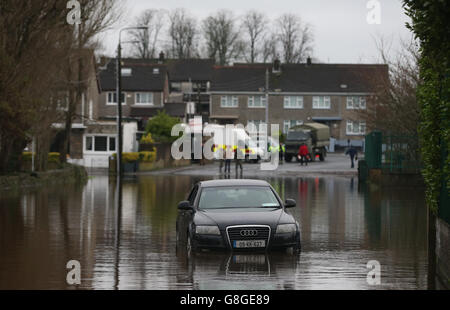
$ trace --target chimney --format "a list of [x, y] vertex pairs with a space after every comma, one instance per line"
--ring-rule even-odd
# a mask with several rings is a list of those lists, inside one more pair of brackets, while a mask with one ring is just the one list
[[275, 73], [277, 73], [281, 72], [281, 63], [279, 59], [277, 58], [274, 60], [272, 72]]
[[307, 66], [310, 66], [312, 63], [311, 57], [308, 56], [307, 59]]
[[163, 51], [161, 51], [160, 55], [159, 53], [159, 58], [158, 63], [162, 64], [163, 62], [164, 64], [165, 56], [165, 55]]

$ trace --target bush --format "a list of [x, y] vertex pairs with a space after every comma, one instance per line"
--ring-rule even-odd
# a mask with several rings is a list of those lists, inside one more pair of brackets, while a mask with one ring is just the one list
[[[124, 163], [145, 162], [152, 162], [156, 160], [156, 151], [152, 151], [154, 152], [136, 152], [122, 153], [122, 162]], [[114, 159], [116, 159], [118, 154], [114, 153], [113, 155]]]
[[147, 122], [146, 129], [146, 134], [151, 133], [152, 138], [157, 142], [171, 142], [175, 141], [178, 137], [171, 136], [172, 127], [179, 123], [180, 123], [180, 119], [167, 115], [164, 111], [162, 112], [159, 111], [157, 116], [154, 117]]
[[22, 155], [22, 161], [31, 161], [32, 159], [32, 152], [23, 152]]
[[420, 109], [420, 125], [418, 131], [421, 144], [421, 151], [424, 164], [424, 168], [422, 172], [426, 186], [426, 203], [434, 214], [438, 214], [439, 209], [447, 206], [441, 201], [450, 195], [450, 154], [449, 150], [450, 142], [450, 58], [449, 52], [450, 48], [448, 14], [450, 7], [450, 3], [446, 1], [404, 0], [403, 4], [407, 15], [412, 19], [406, 26], [414, 32], [415, 37], [420, 41], [420, 56], [419, 65], [421, 82], [417, 91], [417, 96]]
[[51, 163], [60, 163], [60, 153], [56, 152], [52, 152], [48, 154], [48, 162]]
[[154, 152], [139, 152], [139, 160], [142, 162], [152, 162], [156, 160], [156, 151], [152, 151]]
[[154, 143], [154, 141], [150, 132], [146, 133], [148, 134], [143, 135], [140, 141], [141, 144], [150, 144]]
[[[52, 153], [48, 153], [48, 162], [51, 163], [60, 163], [60, 153], [56, 152], [50, 152]], [[22, 160], [23, 162], [27, 162], [32, 161], [32, 152], [23, 152], [22, 155]]]

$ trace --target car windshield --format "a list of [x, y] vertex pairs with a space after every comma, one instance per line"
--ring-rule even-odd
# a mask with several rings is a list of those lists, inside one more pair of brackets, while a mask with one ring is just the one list
[[307, 133], [303, 131], [289, 131], [287, 134], [287, 140], [307, 140], [309, 137], [308, 133]]
[[276, 197], [269, 187], [258, 187], [221, 187], [205, 188], [202, 190], [199, 202], [199, 209], [217, 209], [240, 208], [279, 208], [280, 206]]

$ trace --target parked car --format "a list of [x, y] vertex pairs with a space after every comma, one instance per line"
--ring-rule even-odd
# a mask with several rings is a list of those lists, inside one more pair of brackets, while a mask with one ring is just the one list
[[226, 180], [219, 180], [203, 181], [196, 184], [191, 191], [187, 200], [179, 203], [178, 208], [179, 212], [176, 223], [177, 239], [177, 246], [185, 248], [188, 254], [204, 249], [216, 249], [236, 251], [245, 250], [251, 250], [264, 251], [276, 249], [287, 249], [291, 252], [297, 252], [300, 248], [300, 232], [299, 225], [292, 215], [286, 212], [286, 208], [291, 208], [296, 206], [295, 200], [289, 199], [283, 202], [274, 189], [265, 181], [259, 180], [230, 179]]

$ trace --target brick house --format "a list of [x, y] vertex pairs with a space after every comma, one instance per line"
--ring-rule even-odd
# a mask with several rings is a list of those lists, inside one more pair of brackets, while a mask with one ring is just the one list
[[[90, 82], [86, 93], [86, 97], [79, 106], [80, 110], [84, 111], [82, 127], [78, 123], [73, 123], [70, 145], [70, 152], [71, 162], [90, 167], [108, 167], [108, 158], [116, 151], [117, 125], [116, 64], [115, 59], [106, 59], [103, 66], [93, 63], [91, 67]], [[145, 61], [132, 59], [122, 59], [122, 89], [123, 95], [121, 95], [123, 123], [123, 152], [137, 151], [139, 129], [146, 120], [155, 115], [157, 111], [163, 108], [168, 97], [168, 79], [166, 67], [162, 65], [152, 64]]]
[[[165, 59], [162, 53], [159, 59], [122, 59], [122, 94], [121, 99], [124, 134], [123, 143], [123, 152], [138, 151], [138, 142], [145, 128], [146, 122], [160, 111], [164, 111], [171, 116], [180, 118], [183, 122], [187, 122], [188, 104], [194, 100], [194, 93], [202, 99], [197, 106], [209, 112], [209, 94], [206, 93], [208, 89], [212, 71], [213, 61], [208, 59], [191, 59], [179, 60]], [[71, 161], [89, 167], [107, 167], [109, 157], [116, 152], [116, 145], [117, 127], [116, 123], [117, 111], [116, 78], [116, 59], [102, 59], [103, 65], [92, 64], [91, 84], [88, 89], [87, 102], [79, 106], [88, 117], [82, 125], [76, 124], [72, 126], [71, 149]], [[74, 130], [78, 126], [80, 130]], [[195, 108], [191, 111], [195, 112]]]
[[167, 66], [169, 81], [169, 102], [176, 103], [184, 102], [187, 106], [187, 111], [190, 117], [194, 114], [199, 116], [201, 115], [204, 121], [208, 121], [209, 117], [209, 104], [210, 100], [209, 93], [210, 82], [212, 77], [214, 63], [214, 59], [165, 59], [163, 53], [161, 53], [158, 62]]
[[316, 121], [330, 126], [330, 133], [332, 138], [336, 139], [336, 145], [346, 146], [349, 140], [356, 146], [361, 146], [364, 136], [367, 131], [365, 122], [361, 116], [361, 110], [365, 110], [370, 103], [368, 98], [373, 94], [375, 77], [388, 78], [388, 69], [387, 65], [369, 64], [313, 64], [309, 61], [305, 64], [280, 64], [276, 62], [272, 64], [235, 64], [231, 66], [214, 66], [210, 92], [210, 118], [212, 122], [224, 124], [231, 123], [247, 125], [251, 124], [258, 125], [265, 122], [265, 112], [266, 102], [264, 90], [266, 82], [266, 69], [269, 73], [269, 124], [277, 123], [284, 134], [292, 126], [309, 121]]

